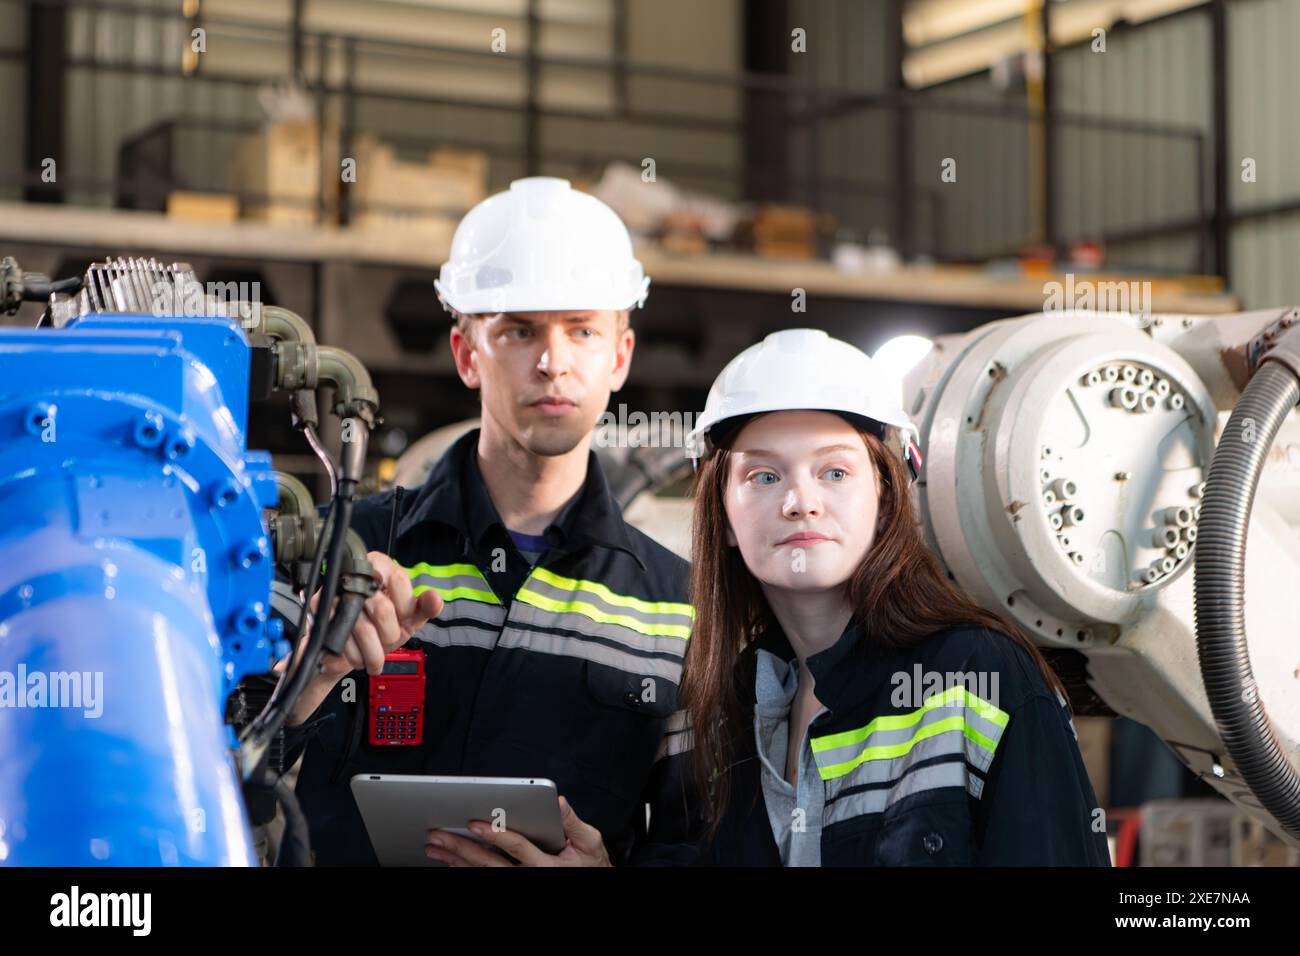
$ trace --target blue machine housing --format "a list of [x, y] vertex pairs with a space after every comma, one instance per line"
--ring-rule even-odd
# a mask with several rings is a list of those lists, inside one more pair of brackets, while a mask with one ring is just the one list
[[245, 449], [251, 349], [243, 330], [231, 319], [92, 314], [58, 329], [3, 329], [0, 337], [0, 862], [24, 865], [234, 865], [254, 863], [245, 811], [231, 757], [234, 735], [223, 719], [226, 698], [244, 674], [268, 672], [281, 634], [267, 621], [274, 561], [261, 510], [278, 502], [270, 455]]

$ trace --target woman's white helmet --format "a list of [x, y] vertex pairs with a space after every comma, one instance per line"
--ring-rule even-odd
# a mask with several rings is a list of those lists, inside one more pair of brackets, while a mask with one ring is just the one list
[[915, 481], [923, 464], [916, 427], [901, 407], [896, 378], [885, 375], [866, 353], [817, 329], [790, 329], [769, 334], [763, 341], [746, 349], [729, 362], [712, 385], [704, 409], [686, 438], [688, 451], [698, 460], [706, 452], [710, 432], [732, 419], [768, 412], [794, 410], [823, 410], [856, 416], [897, 430], [901, 455]]
[[634, 253], [629, 232], [616, 213], [597, 198], [571, 188], [568, 180], [550, 177], [530, 177], [513, 181], [509, 189], [483, 200], [466, 214], [453, 235], [450, 260], [444, 264], [434, 285], [445, 308], [464, 314], [566, 310], [621, 310], [643, 306], [650, 283]]

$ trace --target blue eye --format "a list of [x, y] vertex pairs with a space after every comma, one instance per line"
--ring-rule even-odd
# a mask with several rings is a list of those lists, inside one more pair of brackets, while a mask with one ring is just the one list
[[[776, 475], [771, 472], [760, 472], [753, 477], [753, 479], [756, 483], [769, 485], [774, 483], [778, 480]], [[764, 478], [772, 478], [771, 482], [760, 481]]]
[[830, 468], [823, 474], [827, 475], [836, 474], [840, 477], [833, 478], [832, 480], [841, 481], [848, 475], [844, 468]]

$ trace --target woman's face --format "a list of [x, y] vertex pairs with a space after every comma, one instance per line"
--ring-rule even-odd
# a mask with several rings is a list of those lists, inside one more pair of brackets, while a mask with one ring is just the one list
[[728, 524], [728, 543], [738, 547], [749, 570], [764, 586], [795, 590], [821, 590], [839, 587], [848, 581], [873, 544], [879, 504], [876, 472], [862, 436], [843, 418], [833, 413], [800, 410], [764, 414], [742, 427], [732, 446], [724, 501]]

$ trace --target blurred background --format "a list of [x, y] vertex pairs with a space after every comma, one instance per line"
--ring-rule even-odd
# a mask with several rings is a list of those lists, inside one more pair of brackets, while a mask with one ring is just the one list
[[[1299, 299], [1300, 117], [1296, 117], [1298, 0], [329, 0], [0, 0], [0, 250], [32, 270], [69, 277], [108, 255], [143, 254], [192, 263], [201, 281], [246, 283], [260, 301], [300, 312], [320, 340], [353, 351], [368, 367], [383, 398], [385, 423], [372, 446], [373, 487], [414, 476], [478, 408], [456, 377], [432, 283], [462, 214], [522, 175], [562, 175], [610, 203], [633, 230], [652, 288], [646, 308], [632, 316], [639, 342], [629, 384], [614, 400], [634, 410], [696, 413], [724, 361], [771, 330], [794, 325], [821, 327], [872, 352], [905, 333], [927, 337], [1045, 308], [1045, 284], [1069, 277], [1149, 282], [1151, 312], [1214, 313], [1295, 303]], [[1286, 855], [1193, 780], [1145, 729], [1126, 721], [1080, 718], [1081, 737], [1099, 795], [1108, 793], [1117, 862], [1243, 862]], [[315, 456], [297, 445], [286, 414], [257, 415], [249, 443], [324, 491]], [[674, 476], [642, 461], [610, 461], [635, 472], [624, 497]], [[40, 307], [30, 305], [6, 322], [33, 324]], [[404, 460], [414, 442], [452, 425]], [[1123, 809], [1162, 799], [1145, 816]]]

